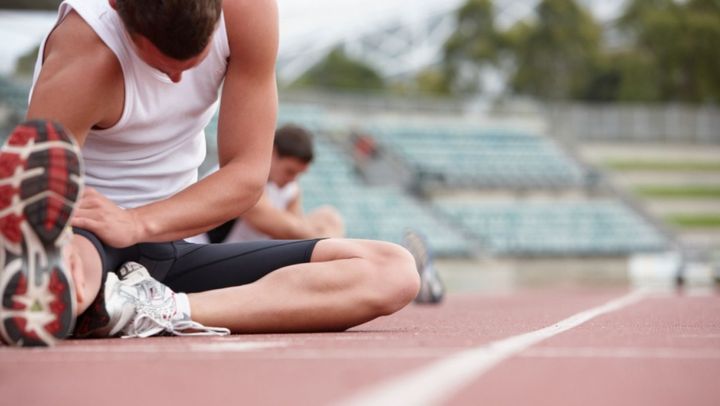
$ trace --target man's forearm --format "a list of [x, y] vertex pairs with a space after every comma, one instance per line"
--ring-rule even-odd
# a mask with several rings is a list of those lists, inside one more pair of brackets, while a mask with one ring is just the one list
[[[157, 242], [177, 240], [204, 232], [226, 221], [237, 217], [256, 203], [263, 191], [265, 173], [257, 177], [258, 170], [252, 171], [234, 169], [229, 166], [239, 166], [230, 164], [224, 168], [167, 199], [130, 210], [136, 218], [138, 230], [136, 242]], [[237, 176], [239, 172], [245, 176]]]

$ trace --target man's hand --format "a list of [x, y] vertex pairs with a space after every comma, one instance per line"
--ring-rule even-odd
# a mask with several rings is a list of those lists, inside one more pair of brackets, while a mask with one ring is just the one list
[[340, 238], [344, 237], [345, 231], [344, 223], [341, 214], [333, 207], [328, 205], [324, 205], [312, 211], [305, 216], [306, 221], [316, 230], [316, 235], [312, 237], [319, 237]]
[[133, 211], [121, 208], [91, 187], [87, 187], [78, 203], [74, 216], [71, 222], [72, 226], [84, 229], [93, 233], [104, 243], [117, 248], [122, 248], [141, 242], [141, 235], [142, 225]]

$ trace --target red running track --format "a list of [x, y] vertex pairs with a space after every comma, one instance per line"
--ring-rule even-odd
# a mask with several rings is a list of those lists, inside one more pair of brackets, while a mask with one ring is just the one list
[[162, 337], [146, 339], [69, 340], [52, 349], [24, 349], [0, 347], [0, 397], [2, 405], [142, 405], [146, 404], [347, 405], [403, 405], [426, 404], [473, 405], [720, 405], [720, 296], [711, 291], [698, 296], [684, 293], [641, 293], [618, 290], [549, 289], [525, 291], [504, 295], [451, 295], [442, 306], [412, 305], [397, 314], [368, 323], [344, 333], [267, 335], [241, 335], [219, 338]]

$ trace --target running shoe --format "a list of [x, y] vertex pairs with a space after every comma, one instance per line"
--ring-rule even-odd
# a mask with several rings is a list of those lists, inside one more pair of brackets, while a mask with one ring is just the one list
[[42, 120], [26, 121], [16, 127], [0, 151], [0, 287], [0, 339], [8, 344], [20, 346], [49, 346], [66, 337], [72, 331], [76, 304], [75, 290], [69, 268], [63, 263], [62, 248], [71, 238], [71, 231], [68, 225], [83, 184], [80, 151], [73, 138], [58, 123]]
[[161, 334], [184, 335], [228, 335], [230, 331], [224, 328], [207, 327], [191, 320], [189, 316], [179, 311], [176, 300], [176, 294], [170, 288], [153, 278], [145, 267], [135, 262], [127, 262], [119, 269], [120, 279], [113, 273], [109, 273], [100, 299], [95, 302], [91, 308], [80, 317], [75, 335], [82, 337], [110, 337], [119, 335], [124, 338], [139, 337], [143, 338]]
[[415, 303], [438, 303], [442, 301], [445, 293], [445, 287], [436, 270], [433, 266], [433, 259], [431, 250], [424, 235], [414, 230], [406, 230], [403, 240], [403, 244], [410, 252], [414, 257], [416, 265], [421, 281], [421, 286], [418, 294], [415, 299]]
[[91, 337], [102, 338], [115, 336], [131, 321], [135, 314], [135, 288], [121, 283], [116, 273], [109, 273], [105, 282], [95, 300], [87, 310], [78, 317], [73, 335], [80, 338]]

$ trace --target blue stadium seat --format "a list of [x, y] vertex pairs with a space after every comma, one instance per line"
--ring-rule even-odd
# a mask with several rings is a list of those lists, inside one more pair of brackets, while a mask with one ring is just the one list
[[635, 252], [650, 251], [659, 251], [667, 248], [669, 241], [650, 224], [617, 199], [595, 200], [571, 202], [566, 201], [546, 202], [496, 202], [490, 203], [442, 202], [436, 203], [439, 210], [450, 218], [458, 227], [462, 227], [466, 232], [484, 243], [486, 249], [497, 254], [524, 255], [622, 255]]
[[414, 127], [395, 125], [376, 125], [370, 127], [370, 132], [381, 144], [407, 162], [409, 166], [427, 174], [439, 174], [451, 186], [461, 187], [470, 186], [496, 188], [524, 188], [575, 187], [582, 186], [585, 180], [585, 172], [578, 164], [549, 139], [528, 134], [509, 131], [489, 130], [463, 126], [453, 127]]

